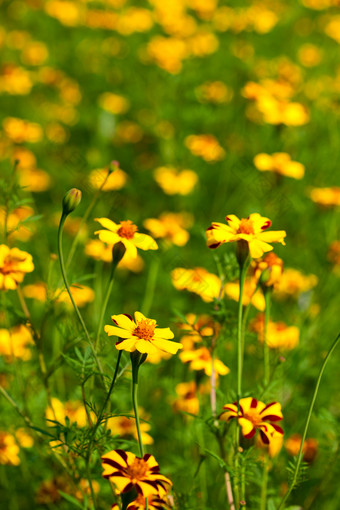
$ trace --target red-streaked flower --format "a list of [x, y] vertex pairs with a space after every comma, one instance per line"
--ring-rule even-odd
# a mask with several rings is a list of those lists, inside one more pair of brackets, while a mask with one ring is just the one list
[[[163, 510], [172, 508], [168, 504], [166, 497], [161, 497], [158, 495], [153, 495], [147, 497], [148, 503], [148, 510]], [[136, 499], [127, 506], [127, 510], [144, 510], [146, 507], [146, 499], [143, 495], [139, 494]]]
[[17, 248], [10, 248], [6, 245], [2, 244], [0, 247], [0, 290], [15, 290], [18, 286], [18, 284], [22, 282], [26, 273], [34, 271], [34, 266], [32, 261], [32, 257], [29, 253], [22, 251]]
[[233, 215], [226, 216], [228, 225], [221, 223], [215, 222], [206, 230], [207, 240], [207, 246], [210, 248], [217, 248], [222, 244], [228, 242], [235, 242], [247, 243], [251, 258], [260, 258], [264, 253], [272, 250], [273, 248], [269, 243], [279, 242], [285, 246], [284, 239], [286, 235], [286, 231], [279, 231], [263, 232], [271, 226], [271, 221], [257, 213], [251, 213], [249, 217], [240, 219]]
[[121, 221], [118, 225], [111, 220], [106, 218], [95, 219], [107, 230], [99, 230], [94, 233], [98, 234], [101, 241], [112, 245], [122, 242], [126, 249], [127, 254], [133, 257], [137, 257], [137, 248], [144, 250], [155, 250], [159, 248], [156, 242], [151, 236], [144, 234], [138, 232], [138, 228], [131, 220]]
[[157, 324], [155, 320], [147, 318], [140, 312], [135, 312], [134, 316], [135, 320], [127, 314], [114, 315], [111, 317], [116, 326], [106, 325], [104, 329], [109, 336], [118, 336], [120, 341], [116, 342], [116, 349], [131, 352], [136, 350], [141, 353], [153, 354], [158, 349], [175, 355], [182, 346], [180, 343], [169, 341], [174, 335], [170, 328], [157, 328]]
[[278, 426], [275, 422], [282, 420], [283, 416], [281, 410], [281, 405], [275, 401], [266, 405], [266, 404], [251, 397], [239, 399], [239, 410], [237, 402], [230, 404], [226, 404], [223, 408], [225, 411], [221, 413], [220, 418], [221, 419], [228, 422], [232, 419], [238, 417], [238, 421], [241, 428], [243, 436], [248, 439], [253, 437], [258, 429], [259, 430], [262, 442], [265, 444], [269, 444], [274, 435], [274, 431], [280, 434], [284, 435], [282, 428]]
[[154, 495], [158, 495], [162, 496], [166, 494], [167, 490], [173, 483], [167, 478], [160, 474], [159, 466], [154, 457], [149, 454], [145, 454], [142, 459], [132, 453], [117, 449], [105, 454], [101, 459], [104, 470], [103, 477], [109, 479], [117, 488], [121, 493], [125, 493], [135, 488], [140, 495], [147, 497]]

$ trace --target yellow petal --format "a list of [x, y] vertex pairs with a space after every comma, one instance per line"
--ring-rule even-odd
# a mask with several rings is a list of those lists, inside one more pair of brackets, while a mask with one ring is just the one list
[[107, 218], [96, 218], [95, 221], [99, 222], [101, 225], [102, 226], [113, 232], [116, 232], [120, 227], [120, 225], [118, 225], [111, 220]]
[[117, 336], [120, 338], [125, 338], [125, 339], [133, 337], [132, 332], [125, 329], [119, 328], [115, 326], [107, 325], [104, 327], [104, 331], [109, 335], [107, 336]]
[[168, 352], [172, 354], [176, 354], [178, 350], [182, 348], [182, 344], [176, 342], [172, 342], [168, 340], [160, 339], [153, 339], [153, 344], [160, 349], [166, 352]]
[[134, 236], [131, 241], [136, 247], [141, 249], [144, 250], [157, 250], [158, 246], [155, 240], [150, 236], [146, 234], [139, 233], [135, 233]]

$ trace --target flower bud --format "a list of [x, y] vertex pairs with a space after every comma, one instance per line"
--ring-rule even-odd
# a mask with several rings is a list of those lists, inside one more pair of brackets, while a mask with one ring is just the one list
[[82, 197], [82, 193], [79, 189], [75, 188], [70, 189], [65, 195], [63, 199], [63, 215], [65, 216], [69, 214], [74, 210], [76, 209], [80, 202]]

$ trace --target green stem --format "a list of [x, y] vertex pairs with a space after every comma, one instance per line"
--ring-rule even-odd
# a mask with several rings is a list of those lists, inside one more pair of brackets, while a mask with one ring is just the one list
[[97, 350], [100, 335], [102, 328], [104, 317], [107, 307], [108, 302], [111, 295], [113, 285], [114, 281], [114, 276], [115, 270], [117, 266], [118, 265], [113, 262], [112, 261], [110, 277], [107, 287], [106, 292], [102, 306], [98, 323], [96, 335], [94, 345], [95, 350]]
[[62, 236], [63, 228], [67, 215], [63, 213], [61, 217], [58, 232], [58, 247], [60, 266], [63, 279], [65, 286], [77, 316], [90, 346], [97, 365], [100, 372], [102, 376], [102, 380], [105, 387], [107, 387], [105, 379], [103, 375], [103, 370], [100, 361], [97, 356], [96, 351], [92, 342], [84, 321], [76, 304], [73, 298], [67, 278], [64, 261], [62, 243]]
[[78, 230], [76, 236], [74, 237], [66, 263], [66, 269], [68, 269], [71, 262], [73, 258], [77, 245], [79, 241], [79, 237], [81, 230], [83, 226], [86, 222], [95, 205], [104, 186], [109, 176], [113, 171], [109, 170], [107, 175], [100, 187], [94, 195], [80, 222]]
[[340, 340], [340, 333], [339, 333], [328, 352], [324, 361], [321, 367], [318, 378], [316, 384], [314, 392], [310, 405], [304, 430], [302, 438], [299, 452], [296, 465], [291, 483], [287, 492], [281, 501], [277, 509], [277, 510], [281, 510], [284, 506], [292, 491], [296, 483], [299, 471], [303, 456], [303, 447], [307, 434], [314, 406], [317, 396], [323, 373], [330, 357], [337, 346]]
[[265, 304], [264, 327], [264, 336], [263, 340], [264, 354], [264, 377], [263, 381], [265, 389], [268, 386], [270, 378], [270, 354], [268, 345], [267, 340], [267, 334], [270, 315], [271, 295], [271, 289], [266, 289], [264, 293], [265, 299]]
[[242, 330], [243, 330], [242, 318], [243, 314], [243, 293], [244, 285], [247, 269], [247, 265], [245, 264], [240, 267], [239, 285], [240, 287], [238, 309], [238, 322], [237, 345], [237, 355], [238, 361], [237, 365], [238, 369], [237, 374], [237, 400], [239, 401], [242, 391], [242, 382], [243, 360], [243, 351], [244, 351]]
[[146, 317], [150, 311], [152, 304], [154, 296], [156, 285], [157, 279], [160, 263], [160, 256], [154, 256], [153, 260], [152, 260], [148, 275], [145, 291], [144, 299], [142, 304], [141, 311]]
[[269, 458], [267, 454], [268, 453], [264, 453], [265, 456], [263, 468], [263, 474], [262, 478], [261, 493], [260, 510], [266, 510], [267, 506], [267, 490], [268, 482], [269, 462]]

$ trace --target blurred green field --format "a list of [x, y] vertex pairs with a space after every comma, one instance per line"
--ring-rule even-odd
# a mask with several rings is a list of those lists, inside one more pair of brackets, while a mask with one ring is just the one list
[[[66, 261], [72, 245], [75, 250], [66, 274], [70, 282], [90, 288], [79, 292], [79, 306], [93, 341], [110, 275], [104, 247], [91, 243], [101, 228], [95, 219], [106, 217], [117, 223], [128, 219], [158, 242], [159, 250], [138, 251], [139, 257], [128, 268], [118, 268], [103, 324], [112, 324], [111, 316], [140, 310], [162, 328], [170, 327], [179, 343], [186, 314], [209, 314], [221, 327], [215, 355], [231, 370], [217, 379], [217, 415], [225, 404], [237, 400], [237, 302], [226, 294], [221, 298], [204, 278], [198, 293], [177, 289], [182, 281], [172, 273], [177, 268], [202, 268], [221, 279], [223, 285], [238, 279], [238, 267], [234, 247], [230, 242], [214, 250], [207, 249], [205, 232], [212, 222], [225, 223], [225, 215], [247, 218], [252, 212], [272, 220], [272, 230], [286, 230], [286, 246], [274, 245], [275, 252], [284, 262], [283, 278], [288, 267], [300, 272], [287, 285], [290, 291], [274, 293], [270, 320], [299, 328], [299, 341], [293, 348], [270, 348], [272, 377], [267, 387], [263, 383], [263, 348], [253, 327], [259, 311], [252, 305], [245, 337], [243, 396], [282, 403], [284, 442], [278, 454], [270, 458], [267, 502], [261, 504], [262, 450], [243, 438], [246, 503], [240, 508], [276, 510], [289, 484], [289, 466], [295, 458], [287, 441], [294, 434], [302, 435], [318, 374], [326, 354], [339, 331], [340, 232], [340, 5], [337, 0], [229, 1], [222, 0], [0, 0], [0, 243], [33, 255], [34, 271], [28, 271], [18, 289], [0, 289], [0, 381], [1, 381], [0, 486], [3, 507], [9, 510], [95, 508], [101, 510], [119, 501], [104, 478], [99, 456], [118, 447], [139, 454], [135, 437], [101, 426], [90, 465], [91, 479], [97, 484], [95, 506], [85, 482], [87, 427], [76, 426], [61, 404], [61, 424], [53, 427], [45, 419], [50, 397], [63, 402], [82, 401], [82, 387], [89, 407], [97, 415], [105, 400], [105, 391], [93, 355], [65, 293], [58, 260], [57, 234], [64, 195], [71, 187], [82, 191], [81, 205], [65, 220], [64, 251]], [[210, 377], [201, 370], [191, 370], [178, 354], [140, 367], [139, 399], [153, 441], [145, 449], [155, 456], [163, 474], [174, 483], [167, 508], [215, 510], [228, 507], [225, 477], [208, 389], [186, 399], [200, 404], [196, 418], [181, 400], [177, 384], [190, 381], [208, 387]], [[284, 508], [333, 510], [338, 509], [340, 383], [337, 350], [326, 366], [307, 436], [314, 440], [312, 458], [303, 464], [303, 479], [292, 493]], [[131, 366], [128, 352], [122, 354], [121, 373], [111, 398], [110, 415], [131, 415]], [[97, 355], [109, 384], [116, 366], [115, 337], [108, 337], [101, 328]], [[15, 347], [7, 332], [20, 323], [39, 334], [38, 348], [33, 342]], [[216, 427], [225, 434], [226, 462], [233, 466], [233, 425]], [[53, 452], [50, 441], [62, 436], [68, 446]], [[99, 189], [109, 169], [119, 168], [108, 177], [107, 188]], [[149, 218], [162, 218], [152, 230]], [[202, 289], [211, 291], [210, 299], [202, 299]], [[0, 273], [5, 274], [2, 252], [0, 253]], [[177, 213], [164, 224], [164, 213]], [[12, 451], [5, 438], [11, 435]], [[311, 277], [304, 286], [302, 275]]]

